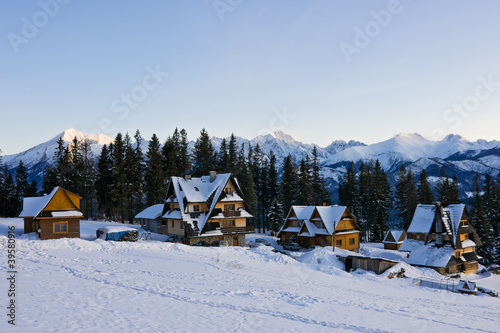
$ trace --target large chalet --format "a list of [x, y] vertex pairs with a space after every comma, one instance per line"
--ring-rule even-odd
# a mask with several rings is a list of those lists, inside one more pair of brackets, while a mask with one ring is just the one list
[[179, 236], [185, 239], [187, 243], [191, 245], [203, 240], [210, 243], [216, 240], [226, 240], [232, 246], [245, 246], [245, 234], [255, 232], [254, 226], [247, 226], [247, 219], [252, 217], [250, 210], [244, 200], [243, 195], [236, 178], [229, 173], [221, 174], [211, 171], [210, 175], [197, 178], [188, 176], [184, 177], [171, 177], [167, 192], [167, 198], [163, 206], [161, 221], [166, 224], [166, 234]]
[[346, 206], [292, 206], [278, 235], [282, 242], [297, 241], [301, 246], [308, 247], [312, 245], [329, 246], [334, 246], [338, 248], [350, 250], [358, 252], [360, 245], [360, 228], [357, 224], [355, 216], [350, 213]]
[[429, 205], [418, 205], [407, 233], [407, 238], [400, 247], [399, 251], [406, 251], [410, 253], [407, 262], [412, 265], [432, 268], [442, 274], [448, 274], [462, 272], [466, 274], [477, 274], [478, 267], [476, 247], [483, 245], [472, 223], [470, 215], [465, 204], [451, 204], [445, 207], [438, 203]]

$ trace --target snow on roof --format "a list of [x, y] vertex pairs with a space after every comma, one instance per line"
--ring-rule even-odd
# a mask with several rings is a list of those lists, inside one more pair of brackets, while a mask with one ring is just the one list
[[427, 233], [429, 232], [435, 217], [435, 205], [427, 205], [419, 204], [416, 210], [409, 228], [407, 232], [410, 233]]
[[135, 218], [140, 219], [155, 219], [159, 218], [162, 214], [163, 209], [164, 205], [162, 204], [156, 204], [149, 207], [148, 207], [136, 215]]
[[182, 219], [182, 216], [180, 211], [179, 210], [175, 210], [170, 212], [170, 211], [166, 213], [162, 216], [163, 218], [178, 219]]
[[[231, 176], [230, 172], [223, 174], [217, 174], [215, 178], [212, 182], [210, 176], [204, 176], [197, 178], [186, 179], [181, 177], [171, 177], [171, 183], [174, 189], [180, 209], [181, 218], [193, 227], [196, 225], [200, 233], [212, 212], [219, 198]], [[186, 212], [186, 208], [184, 205], [184, 198], [187, 203], [200, 203], [204, 202], [210, 205], [207, 212], [192, 216], [192, 215]], [[235, 183], [234, 186], [239, 187], [237, 180], [233, 178]], [[248, 211], [246, 216], [251, 217]], [[212, 202], [208, 202], [210, 198]]]
[[[386, 235], [383, 241], [383, 243], [392, 243], [396, 244], [403, 243], [404, 239], [402, 240], [400, 240], [401, 237], [404, 232], [404, 230], [389, 230]], [[389, 240], [388, 241], [388, 236], [391, 234], [395, 241]]]
[[302, 228], [298, 227], [289, 227], [280, 231], [283, 232], [296, 232], [296, 233], [300, 232], [300, 229]]
[[243, 201], [243, 197], [242, 199], [235, 191], [233, 193], [225, 195], [227, 196], [221, 200], [219, 201], [224, 202], [235, 202], [235, 201], [239, 202]]
[[333, 234], [347, 207], [345, 206], [317, 206], [316, 208], [321, 217], [324, 224], [329, 234]]
[[457, 235], [459, 226], [460, 226], [460, 222], [465, 208], [465, 204], [450, 204], [443, 209], [444, 214], [448, 214], [450, 219], [451, 226], [453, 233], [454, 236]]
[[330, 235], [327, 229], [317, 228], [315, 224], [309, 220], [307, 219], [308, 220], [304, 220], [304, 225], [301, 227], [304, 228], [307, 230], [299, 235], [300, 236], [304, 234], [309, 234], [310, 236], [323, 235]]
[[55, 211], [51, 213], [53, 217], [80, 217], [84, 215], [79, 211], [74, 210], [70, 210], [68, 211]]
[[454, 249], [450, 245], [446, 245], [442, 247], [437, 247], [433, 244], [429, 244], [425, 245], [423, 241], [419, 241], [411, 239], [407, 239], [403, 244], [399, 250], [405, 246], [405, 251], [411, 251], [407, 261], [408, 264], [415, 265], [430, 267], [446, 267], [454, 253]]
[[463, 249], [467, 248], [468, 247], [474, 247], [476, 246], [475, 242], [470, 239], [463, 240], [461, 244]]
[[310, 219], [315, 207], [316, 206], [292, 206], [293, 209], [296, 215], [299, 220], [303, 220]]
[[41, 211], [45, 208], [54, 196], [57, 191], [60, 187], [55, 187], [49, 195], [38, 197], [28, 197], [24, 198], [23, 203], [23, 210], [19, 216], [20, 217], [35, 217], [39, 215]]

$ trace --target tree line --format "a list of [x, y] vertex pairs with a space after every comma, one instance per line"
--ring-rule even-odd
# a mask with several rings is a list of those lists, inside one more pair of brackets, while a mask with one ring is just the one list
[[254, 225], [262, 232], [270, 229], [277, 231], [281, 226], [284, 216], [292, 205], [311, 205], [332, 204], [324, 177], [320, 173], [318, 154], [316, 147], [312, 150], [311, 156], [297, 162], [291, 155], [286, 156], [283, 161], [278, 161], [274, 153], [264, 154], [258, 144], [254, 146], [238, 142], [233, 133], [228, 139], [222, 139], [219, 149], [215, 149], [208, 133], [204, 128], [190, 150], [186, 130], [176, 128], [162, 145], [156, 134], [152, 135], [144, 154], [142, 149], [144, 142], [138, 129], [133, 138], [128, 135], [117, 134], [113, 143], [103, 146], [98, 157], [94, 158], [87, 140], [80, 141], [76, 138], [66, 147], [63, 139], [59, 138], [52, 162], [43, 172], [43, 180], [40, 193], [36, 191], [36, 182], [28, 186], [26, 170], [21, 161], [14, 180], [8, 173], [6, 167], [2, 168], [5, 177], [0, 178], [0, 194], [9, 198], [0, 202], [0, 214], [4, 216], [17, 216], [22, 208], [22, 198], [51, 192], [54, 187], [59, 186], [82, 196], [81, 209], [86, 218], [131, 222], [136, 214], [150, 205], [164, 203], [169, 179], [173, 176], [182, 177], [189, 174], [195, 177], [206, 175], [211, 171], [222, 173], [232, 173], [238, 180], [246, 201], [252, 209]]
[[[340, 205], [346, 205], [357, 218], [363, 232], [364, 241], [380, 242], [389, 228], [391, 210], [395, 213], [393, 227], [407, 230], [410, 225], [415, 211], [418, 204], [431, 204], [439, 200], [443, 206], [460, 203], [460, 186], [456, 175], [449, 177], [443, 167], [440, 172], [440, 176], [434, 186], [429, 183], [427, 173], [424, 168], [416, 178], [413, 172], [402, 164], [396, 177], [396, 185], [392, 191], [386, 174], [381, 168], [379, 161], [367, 163], [361, 163], [357, 169], [352, 161], [339, 185], [338, 193]], [[477, 172], [473, 180], [472, 193], [472, 198], [467, 202], [472, 221], [484, 246], [478, 248], [478, 254], [482, 256], [484, 263], [500, 263], [500, 172], [496, 178], [488, 174], [483, 179]]]

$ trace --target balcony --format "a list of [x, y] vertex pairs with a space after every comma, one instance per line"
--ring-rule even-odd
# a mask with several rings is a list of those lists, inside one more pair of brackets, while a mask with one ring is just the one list
[[235, 234], [250, 233], [254, 233], [255, 231], [255, 227], [253, 226], [245, 226], [243, 227], [225, 227], [221, 228], [221, 232], [224, 234]]
[[241, 211], [224, 211], [223, 213], [224, 217], [240, 217], [241, 215]]

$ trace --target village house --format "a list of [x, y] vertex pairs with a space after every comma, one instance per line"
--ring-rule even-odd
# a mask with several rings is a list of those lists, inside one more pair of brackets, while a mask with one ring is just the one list
[[134, 219], [136, 223], [140, 224], [142, 229], [162, 234], [168, 234], [168, 229], [167, 224], [165, 219], [162, 219], [162, 213], [164, 204], [156, 204], [148, 207], [136, 215]]
[[242, 192], [236, 178], [229, 173], [221, 174], [211, 171], [210, 175], [197, 178], [188, 176], [184, 177], [171, 177], [167, 192], [167, 198], [163, 206], [162, 215], [162, 221], [167, 225], [167, 234], [183, 237], [188, 244], [192, 245], [202, 240], [208, 243], [218, 240], [224, 240], [234, 246], [245, 246], [245, 234], [255, 232], [255, 227], [247, 225], [247, 219], [251, 218], [250, 209], [244, 200]]
[[407, 238], [398, 250], [410, 252], [407, 263], [417, 266], [432, 268], [442, 274], [460, 273], [473, 274], [477, 273], [478, 267], [476, 248], [482, 244], [472, 223], [470, 215], [465, 204], [451, 204], [445, 207], [439, 203], [428, 205], [418, 205], [407, 233]]
[[350, 213], [347, 207], [334, 205], [332, 206], [292, 206], [278, 235], [283, 243], [292, 241], [297, 242], [304, 247], [308, 247], [312, 245], [329, 246], [334, 246], [339, 248], [358, 252], [360, 245], [360, 235], [361, 229], [357, 224], [356, 217]]
[[399, 250], [399, 249], [403, 243], [407, 236], [407, 234], [405, 230], [389, 230], [386, 234], [383, 241], [382, 242], [384, 245], [384, 249], [393, 250]]
[[24, 218], [24, 233], [37, 232], [41, 240], [64, 238], [80, 238], [80, 220], [83, 216], [80, 210], [80, 203], [81, 197], [60, 187], [56, 187], [49, 195], [38, 197], [26, 197], [23, 201], [23, 209], [19, 217]]

